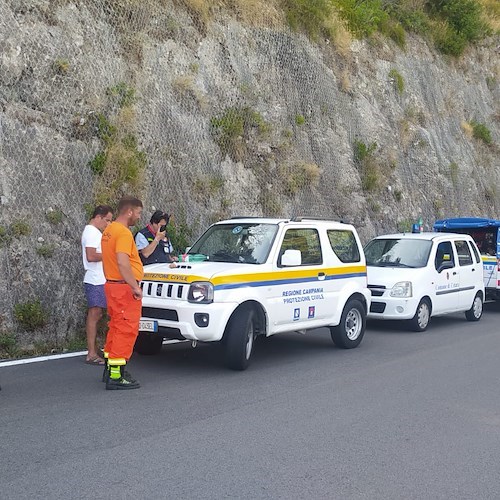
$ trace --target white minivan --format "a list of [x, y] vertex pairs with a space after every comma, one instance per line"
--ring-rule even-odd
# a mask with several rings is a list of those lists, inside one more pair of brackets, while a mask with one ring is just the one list
[[482, 315], [484, 296], [484, 288], [481, 258], [478, 249], [471, 236], [463, 234], [441, 233], [404, 233], [379, 236], [368, 243], [365, 248], [367, 267], [368, 286], [371, 291], [372, 298], [368, 318], [391, 320], [409, 320], [413, 331], [425, 331], [432, 316], [464, 311], [468, 321], [478, 321]]

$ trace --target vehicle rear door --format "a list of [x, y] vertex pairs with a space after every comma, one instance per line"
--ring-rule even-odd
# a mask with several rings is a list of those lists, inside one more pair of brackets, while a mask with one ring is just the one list
[[460, 308], [464, 310], [469, 309], [471, 306], [478, 287], [478, 282], [482, 281], [482, 267], [480, 263], [477, 263], [472, 254], [471, 249], [467, 241], [465, 239], [461, 240], [455, 240], [454, 243], [457, 255], [459, 268], [459, 274], [460, 290], [459, 294], [460, 302]]

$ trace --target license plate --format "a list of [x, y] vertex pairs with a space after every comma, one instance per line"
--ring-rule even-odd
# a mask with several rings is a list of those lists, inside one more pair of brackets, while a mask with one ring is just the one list
[[151, 320], [140, 320], [139, 325], [139, 331], [157, 332], [158, 330], [158, 325], [157, 321]]

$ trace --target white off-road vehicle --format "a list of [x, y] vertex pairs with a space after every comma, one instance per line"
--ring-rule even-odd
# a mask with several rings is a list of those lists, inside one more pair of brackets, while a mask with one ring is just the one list
[[145, 267], [142, 316], [135, 351], [144, 354], [155, 354], [161, 350], [163, 339], [175, 339], [208, 342], [223, 341], [227, 366], [241, 371], [249, 365], [256, 336], [268, 336], [283, 332], [301, 332], [320, 327], [330, 327], [332, 341], [341, 348], [357, 348], [363, 337], [371, 297], [367, 284], [365, 257], [357, 232], [352, 225], [337, 222], [302, 218], [284, 219], [252, 218], [236, 218], [215, 223], [200, 237], [174, 269], [165, 264], [156, 264]]

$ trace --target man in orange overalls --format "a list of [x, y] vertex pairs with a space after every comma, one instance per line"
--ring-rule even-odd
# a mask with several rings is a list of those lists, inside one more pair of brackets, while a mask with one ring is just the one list
[[141, 385], [125, 371], [125, 366], [131, 356], [138, 333], [142, 304], [142, 291], [139, 284], [143, 277], [143, 267], [130, 227], [135, 225], [140, 219], [143, 206], [142, 202], [136, 198], [130, 197], [124, 197], [119, 201], [117, 218], [103, 232], [101, 245], [103, 269], [106, 280], [104, 287], [110, 319], [108, 332], [104, 352], [107, 361], [104, 378], [107, 390], [137, 389]]

